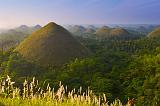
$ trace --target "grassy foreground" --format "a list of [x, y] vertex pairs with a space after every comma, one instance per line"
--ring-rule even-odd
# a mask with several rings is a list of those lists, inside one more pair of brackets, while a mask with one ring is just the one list
[[[82, 88], [80, 86], [80, 89], [76, 90], [74, 89], [70, 91], [67, 90], [67, 85], [65, 88], [60, 82], [59, 87], [60, 88], [56, 91], [49, 86], [49, 83], [45, 90], [39, 87], [38, 86], [38, 81], [35, 80], [35, 78], [33, 78], [33, 81], [29, 83], [30, 82], [25, 81], [23, 84], [23, 88], [14, 87], [15, 82], [12, 82], [10, 77], [8, 76], [7, 75], [7, 79], [2, 79], [0, 83], [0, 106], [122, 106], [122, 103], [117, 99], [112, 103], [109, 104], [107, 100], [107, 98], [104, 93], [103, 96], [97, 96], [92, 93], [92, 92], [93, 91], [88, 89], [86, 92], [82, 92]], [[133, 102], [129, 101], [126, 105], [127, 106], [131, 106]]]

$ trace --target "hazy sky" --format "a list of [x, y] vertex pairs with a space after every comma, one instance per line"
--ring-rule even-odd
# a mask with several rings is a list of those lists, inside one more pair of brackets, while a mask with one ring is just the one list
[[53, 21], [59, 24], [135, 24], [140, 23], [149, 24], [151, 23], [156, 24], [160, 24], [160, 0], [0, 0], [0, 28], [17, 26], [23, 24], [31, 25], [35, 24], [39, 24], [43, 25], [49, 22], [49, 21]]

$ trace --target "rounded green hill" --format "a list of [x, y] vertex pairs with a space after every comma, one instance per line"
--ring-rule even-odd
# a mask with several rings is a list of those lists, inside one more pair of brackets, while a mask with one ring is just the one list
[[88, 28], [83, 32], [86, 33], [91, 34], [95, 33], [95, 30], [90, 28]]
[[110, 28], [107, 26], [103, 26], [102, 28], [96, 29], [98, 30], [94, 33], [99, 37], [105, 37], [109, 35], [110, 33], [111, 28]]
[[70, 32], [74, 34], [80, 34], [84, 32], [86, 30], [83, 26], [79, 25], [75, 25], [70, 28], [69, 29]]
[[95, 35], [96, 33], [97, 37], [104, 38], [113, 38], [118, 37], [118, 38], [122, 37], [126, 37], [130, 35], [130, 33], [126, 30], [122, 28], [110, 28], [105, 26], [105, 27], [100, 28], [96, 31]]
[[15, 50], [15, 51], [19, 53], [25, 58], [29, 61], [37, 64], [43, 66], [49, 66], [47, 65], [54, 66], [58, 66], [66, 63], [73, 59], [78, 58], [82, 58], [88, 56], [90, 53], [90, 51], [79, 43], [80, 42], [76, 41], [68, 31], [59, 25], [58, 25], [55, 23], [51, 22], [39, 30], [33, 33], [20, 44]]
[[115, 28], [111, 30], [110, 35], [115, 37], [128, 36], [129, 34], [130, 33], [126, 30], [122, 28]]

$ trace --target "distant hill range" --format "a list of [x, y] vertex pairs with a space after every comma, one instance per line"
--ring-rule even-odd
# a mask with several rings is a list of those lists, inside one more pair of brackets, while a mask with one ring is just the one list
[[25, 25], [21, 25], [21, 26], [14, 29], [15, 30], [19, 32], [24, 32], [22, 33], [30, 34], [35, 31], [43, 27], [39, 26], [41, 25], [37, 25], [30, 27]]
[[68, 31], [61, 26], [53, 22], [51, 22], [39, 30], [33, 33], [22, 42], [15, 50], [16, 51], [29, 61], [39, 65], [42, 66], [58, 66], [66, 63], [76, 58], [82, 58], [87, 56], [91, 54], [91, 53], [87, 48], [82, 45], [77, 41], [75, 39]]
[[[103, 25], [65, 25], [65, 28], [77, 39], [81, 39], [81, 37], [86, 38], [99, 39], [103, 40], [104, 39], [110, 39], [114, 38], [123, 39], [129, 38], [132, 39], [136, 39], [148, 36], [149, 36], [153, 33], [149, 34], [149, 33], [153, 31], [155, 29], [159, 27], [160, 27], [160, 25], [156, 25], [138, 24], [133, 25], [128, 24], [124, 25], [114, 24], [116, 25], [107, 25], [109, 26]], [[43, 27], [39, 26], [41, 25], [38, 25], [30, 27], [25, 25], [22, 25], [18, 27], [13, 29], [7, 30], [2, 29], [0, 35], [0, 49], [4, 50], [8, 50], [9, 48], [14, 47], [22, 41], [29, 35]]]
[[4, 48], [2, 49], [7, 49], [18, 44], [26, 37], [30, 34], [34, 32], [35, 31], [39, 30], [41, 27], [42, 26], [38, 25], [31, 27], [25, 25], [21, 25], [21, 26], [14, 29], [7, 30], [2, 32], [1, 34], [0, 32], [0, 45], [1, 49]]
[[[160, 25], [144, 24], [108, 24], [108, 26], [104, 25], [70, 25], [66, 26], [67, 30], [73, 34], [75, 36], [80, 36], [84, 37], [89, 35], [96, 34], [98, 30], [98, 34], [99, 32], [99, 30], [107, 30], [108, 27], [110, 29], [117, 28], [115, 29], [120, 28], [127, 31], [128, 33], [132, 35], [132, 37], [136, 37], [140, 36], [144, 37], [145, 36], [155, 29], [159, 27], [160, 27]], [[100, 31], [100, 33], [103, 33], [103, 31]], [[105, 28], [106, 26], [107, 28]]]

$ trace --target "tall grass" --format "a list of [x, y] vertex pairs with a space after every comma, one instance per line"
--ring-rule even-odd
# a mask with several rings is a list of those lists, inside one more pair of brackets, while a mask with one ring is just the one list
[[[49, 84], [47, 85], [46, 89], [43, 89], [39, 87], [39, 84], [37, 79], [36, 81], [34, 77], [31, 82], [29, 82], [25, 80], [23, 84], [23, 87], [21, 88], [14, 86], [15, 82], [12, 82], [10, 77], [8, 75], [7, 78], [0, 81], [0, 106], [122, 106], [122, 102], [121, 104], [120, 100], [116, 99], [113, 103], [109, 104], [107, 100], [107, 98], [104, 93], [103, 96], [96, 96], [88, 87], [88, 90], [84, 92], [82, 92], [82, 88], [81, 86], [78, 90], [74, 89], [70, 91], [68, 91], [67, 86], [63, 86], [60, 81], [58, 90], [55, 91], [53, 87], [52, 89]], [[127, 106], [131, 106], [131, 104], [133, 103], [129, 102], [125, 105]]]

